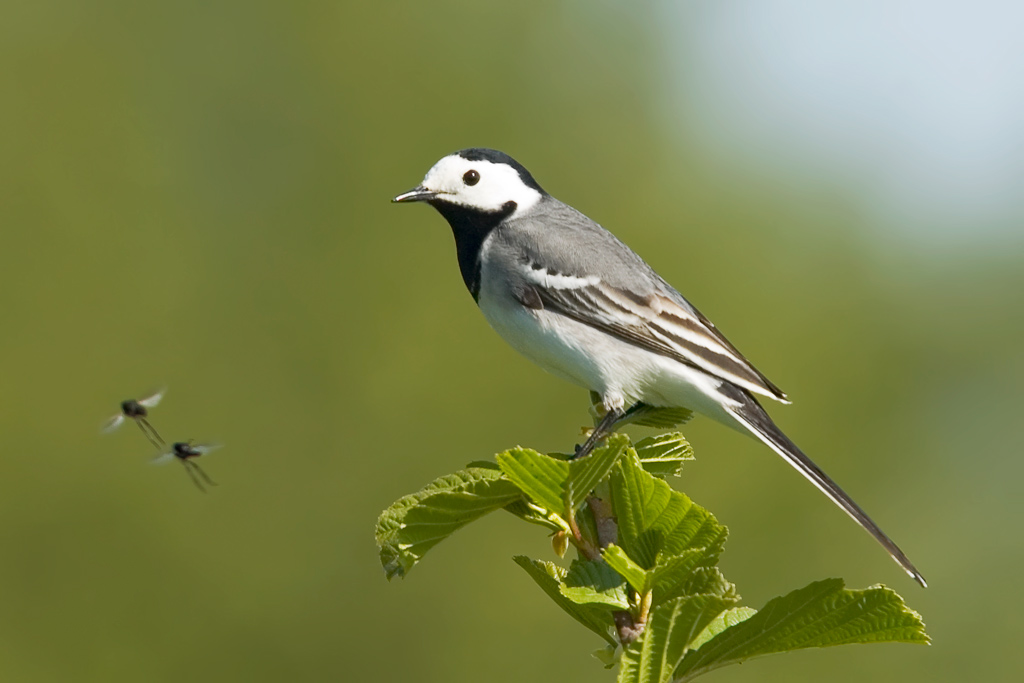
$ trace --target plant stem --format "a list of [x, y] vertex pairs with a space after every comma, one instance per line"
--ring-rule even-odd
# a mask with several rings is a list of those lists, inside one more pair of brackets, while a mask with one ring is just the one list
[[[611, 502], [592, 493], [586, 500], [594, 519], [600, 547], [605, 548], [617, 542], [617, 524], [614, 517], [614, 513]], [[615, 611], [613, 616], [620, 641], [623, 647], [634, 641], [643, 633], [644, 625], [650, 604], [650, 593], [646, 597], [646, 610], [642, 606], [641, 619], [635, 621], [630, 611]]]
[[637, 628], [642, 632], [649, 616], [653, 595], [653, 591], [650, 590], [643, 594], [641, 600], [640, 611], [635, 621]]
[[624, 648], [641, 636], [643, 632], [642, 624], [639, 628], [634, 622], [631, 614], [627, 611], [618, 611], [613, 613], [613, 617], [621, 644]]
[[578, 525], [575, 515], [572, 510], [568, 510], [567, 521], [569, 525], [572, 536], [573, 543], [582, 554], [589, 560], [599, 560], [601, 557], [600, 550], [584, 539]]
[[617, 542], [617, 524], [614, 517], [612, 506], [610, 502], [592, 493], [586, 500], [594, 518], [599, 543], [601, 548], [605, 548]]

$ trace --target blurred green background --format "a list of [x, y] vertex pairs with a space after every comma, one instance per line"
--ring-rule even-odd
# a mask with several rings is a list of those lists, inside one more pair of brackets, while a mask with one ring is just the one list
[[[423, 681], [613, 680], [588, 653], [601, 644], [559, 612], [510, 559], [513, 554], [552, 557], [543, 532], [496, 514], [441, 545], [405, 581], [385, 582], [371, 535], [380, 509], [441, 475], [518, 443], [552, 451], [571, 447], [586, 420], [586, 393], [545, 374], [517, 356], [488, 327], [461, 283], [448, 226], [428, 207], [392, 207], [390, 197], [415, 185], [436, 159], [463, 146], [495, 146], [522, 161], [548, 190], [614, 230], [710, 317], [796, 404], [771, 408], [780, 423], [908, 552], [932, 584], [922, 591], [855, 525], [764, 447], [705, 420], [686, 429], [699, 457], [677, 485], [710, 509], [733, 531], [722, 565], [751, 606], [819, 578], [842, 575], [850, 585], [891, 584], [924, 616], [935, 645], [850, 647], [772, 658], [711, 674], [716, 681], [1019, 680], [1021, 513], [1019, 500], [1024, 264], [1018, 162], [996, 175], [1015, 193], [993, 213], [944, 210], [951, 191], [922, 192], [909, 208], [875, 193], [897, 148], [841, 119], [801, 107], [766, 55], [743, 50], [780, 25], [727, 30], [744, 11], [739, 3], [485, 2], [78, 2], [7, 0], [0, 9], [0, 377], [0, 435], [0, 679], [8, 681], [352, 680]], [[204, 465], [220, 486], [203, 496], [177, 466], [149, 468], [150, 448], [132, 424], [101, 438], [97, 428], [121, 400], [165, 384], [170, 390], [152, 420], [166, 438], [223, 441]], [[860, 80], [831, 78], [833, 66], [806, 55], [832, 90], [843, 94], [890, 72], [873, 46], [833, 40], [849, 21], [793, 29], [817, 45], [837, 45], [854, 65], [869, 52]], [[798, 153], [801, 128], [823, 144], [842, 137], [872, 162], [836, 169]], [[755, 123], [771, 112], [803, 111], [789, 129], [732, 126], [722, 107]], [[913, 128], [928, 129], [930, 100], [914, 93], [928, 61], [896, 90], [925, 109]], [[958, 164], [938, 156], [919, 165], [933, 176]], [[745, 87], [728, 65], [741, 65], [758, 92]], [[1019, 127], [998, 148], [1021, 151]], [[942, 91], [959, 102], [957, 73]], [[943, 150], [943, 128], [925, 148]], [[949, 53], [940, 31], [931, 50]]]

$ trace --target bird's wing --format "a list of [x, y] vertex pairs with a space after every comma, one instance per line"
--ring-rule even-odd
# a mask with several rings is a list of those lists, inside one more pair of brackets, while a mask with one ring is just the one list
[[540, 304], [543, 308], [600, 330], [616, 338], [683, 363], [758, 394], [785, 401], [785, 394], [748, 362], [709, 321], [651, 271], [657, 285], [643, 295], [626, 287], [609, 284], [597, 275], [579, 276], [551, 271], [530, 261], [521, 266], [525, 281], [525, 305]]

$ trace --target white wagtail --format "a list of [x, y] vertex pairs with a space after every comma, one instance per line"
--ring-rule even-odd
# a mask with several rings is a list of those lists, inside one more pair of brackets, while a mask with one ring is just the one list
[[606, 413], [577, 456], [584, 456], [637, 406], [686, 407], [763, 441], [869, 532], [910, 576], [925, 587], [925, 579], [895, 543], [857, 505], [776, 426], [754, 396], [760, 395], [788, 404], [785, 394], [749, 363], [715, 326], [627, 246], [591, 219], [546, 193], [522, 165], [500, 151], [473, 147], [444, 157], [429, 170], [421, 185], [392, 199], [396, 202], [427, 202], [442, 214], [453, 230], [460, 270], [465, 283], [490, 325], [515, 349], [551, 373], [598, 393]]

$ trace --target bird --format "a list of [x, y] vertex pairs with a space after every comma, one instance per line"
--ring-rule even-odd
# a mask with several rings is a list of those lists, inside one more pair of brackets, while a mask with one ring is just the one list
[[177, 459], [182, 463], [193, 482], [201, 491], [206, 492], [200, 477], [209, 485], [217, 485], [200, 467], [195, 461], [195, 458], [205, 455], [221, 446], [210, 444], [196, 444], [191, 440], [183, 442], [174, 442], [169, 449], [152, 460], [152, 464], [163, 464]]
[[424, 202], [436, 209], [452, 228], [461, 278], [489, 324], [510, 346], [547, 371], [597, 394], [605, 414], [575, 456], [584, 457], [633, 412], [651, 406], [689, 409], [756, 438], [779, 455], [871, 535], [916, 583], [927, 585], [922, 573], [856, 502], [782, 432], [758, 401], [760, 397], [790, 404], [787, 395], [758, 370], [730, 343], [718, 328], [629, 247], [596, 222], [546, 192], [523, 165], [505, 153], [488, 148], [467, 148], [440, 158], [418, 186], [391, 199], [396, 203]]
[[147, 418], [150, 410], [158, 405], [166, 392], [166, 388], [141, 399], [127, 399], [121, 402], [120, 412], [108, 419], [101, 430], [105, 433], [109, 433], [117, 429], [128, 419], [133, 419], [148, 440], [157, 448], [162, 448], [165, 443]]

